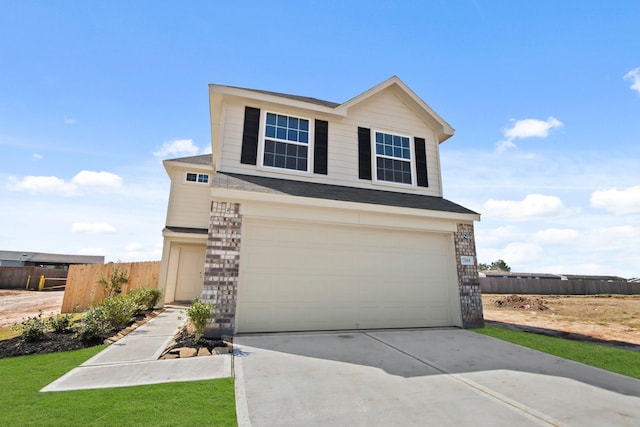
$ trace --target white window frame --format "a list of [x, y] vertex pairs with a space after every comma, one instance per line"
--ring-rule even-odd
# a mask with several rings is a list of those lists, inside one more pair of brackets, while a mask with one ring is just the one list
[[[393, 131], [378, 129], [372, 129], [371, 142], [371, 167], [373, 182], [380, 185], [399, 186], [404, 188], [411, 187], [416, 187], [416, 175], [415, 158], [413, 138], [407, 135]], [[377, 158], [379, 157], [408, 162], [410, 166], [411, 176], [411, 183], [406, 183], [383, 180], [384, 179], [378, 179], [377, 166]], [[376, 133], [380, 133], [409, 139], [409, 147], [410, 159], [402, 159], [394, 156], [378, 155], [376, 149]]]
[[[210, 177], [208, 173], [204, 173], [191, 171], [186, 171], [184, 177], [185, 182], [191, 184], [202, 184], [206, 185], [209, 184], [209, 177]], [[188, 174], [195, 175], [195, 181], [189, 180], [188, 179]], [[200, 178], [202, 176], [206, 176], [207, 181], [205, 182], [201, 181]]]
[[[259, 147], [259, 160], [258, 165], [260, 169], [271, 171], [276, 171], [280, 173], [288, 173], [296, 175], [303, 175], [307, 176], [313, 174], [312, 166], [313, 164], [314, 142], [315, 124], [313, 119], [292, 113], [279, 112], [271, 110], [265, 110], [261, 112]], [[305, 171], [283, 167], [272, 166], [264, 164], [264, 158], [266, 142], [267, 139], [282, 143], [289, 144], [298, 145], [307, 147], [307, 163]], [[309, 121], [308, 141], [306, 144], [288, 140], [283, 140], [276, 137], [272, 138], [266, 136], [267, 116], [268, 113], [278, 115]]]

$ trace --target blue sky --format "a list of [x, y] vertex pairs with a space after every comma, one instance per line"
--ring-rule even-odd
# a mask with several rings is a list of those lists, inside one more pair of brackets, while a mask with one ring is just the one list
[[210, 152], [210, 138], [207, 84], [214, 83], [292, 93], [343, 102], [396, 74], [457, 130], [455, 136], [440, 146], [445, 197], [482, 213], [482, 222], [475, 224], [479, 262], [502, 258], [516, 271], [640, 276], [640, 1], [390, 1], [152, 2], [0, 1], [0, 249], [105, 255], [108, 261], [160, 260], [169, 184], [161, 159]]

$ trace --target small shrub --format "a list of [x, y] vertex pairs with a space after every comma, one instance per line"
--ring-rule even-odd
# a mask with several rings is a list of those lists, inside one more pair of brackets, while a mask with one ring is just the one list
[[57, 333], [69, 333], [72, 329], [72, 316], [68, 314], [58, 314], [58, 315], [51, 317], [47, 320], [47, 326], [53, 331]]
[[75, 333], [75, 337], [87, 343], [95, 343], [100, 342], [111, 335], [114, 331], [111, 325], [106, 318], [102, 308], [98, 306], [90, 309], [86, 312], [84, 317], [80, 321]]
[[133, 298], [130, 298], [126, 296], [114, 296], [116, 297], [106, 298], [100, 302], [97, 307], [100, 308], [105, 319], [114, 330], [122, 329], [135, 319], [134, 318], [138, 311], [138, 306]]
[[22, 320], [20, 324], [16, 325], [16, 329], [20, 334], [22, 339], [27, 342], [33, 342], [42, 340], [46, 337], [47, 327], [46, 323], [42, 318], [42, 312], [41, 310], [37, 316], [31, 317]]
[[108, 279], [101, 275], [97, 282], [98, 285], [102, 286], [107, 297], [113, 297], [120, 294], [122, 291], [122, 286], [129, 282], [129, 278], [128, 273], [125, 269], [120, 269], [117, 265], [113, 270], [110, 277]]
[[156, 288], [138, 288], [131, 291], [127, 296], [133, 299], [138, 306], [141, 311], [148, 311], [153, 309], [156, 305], [160, 299], [162, 295], [162, 291]]
[[213, 306], [209, 303], [196, 299], [187, 310], [187, 317], [194, 327], [194, 339], [197, 343], [204, 334], [204, 330], [211, 317], [213, 310]]

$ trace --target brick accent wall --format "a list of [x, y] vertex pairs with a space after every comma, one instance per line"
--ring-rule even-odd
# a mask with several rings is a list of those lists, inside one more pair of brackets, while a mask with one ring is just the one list
[[236, 203], [212, 201], [211, 207], [208, 240], [205, 261], [205, 271], [202, 298], [212, 304], [214, 308], [211, 323], [205, 332], [208, 336], [233, 335], [235, 327], [236, 304], [240, 256], [241, 232], [242, 219], [240, 213], [240, 204]]
[[[467, 328], [484, 326], [483, 311], [481, 293], [478, 277], [477, 259], [473, 224], [457, 224], [457, 230], [454, 234], [454, 238], [459, 290], [463, 327]], [[473, 256], [475, 261], [473, 265], [462, 265], [461, 260], [461, 256]]]

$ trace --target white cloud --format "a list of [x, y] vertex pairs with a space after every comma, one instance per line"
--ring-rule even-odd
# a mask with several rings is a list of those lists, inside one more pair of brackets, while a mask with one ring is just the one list
[[8, 189], [14, 191], [26, 191], [32, 194], [56, 194], [66, 196], [81, 195], [81, 188], [85, 187], [105, 189], [114, 189], [122, 186], [122, 178], [115, 174], [107, 172], [97, 172], [84, 170], [75, 175], [70, 182], [54, 176], [26, 176], [21, 179], [11, 176], [8, 179]]
[[71, 233], [112, 233], [116, 231], [115, 227], [107, 223], [103, 222], [95, 223], [90, 223], [81, 222], [72, 224], [71, 229]]
[[66, 182], [58, 177], [52, 176], [26, 176], [20, 180], [15, 177], [9, 177], [8, 188], [13, 191], [26, 191], [32, 194], [47, 193], [68, 196], [74, 195], [78, 193], [77, 186]]
[[549, 228], [551, 229], [542, 230], [537, 232], [533, 235], [533, 239], [536, 243], [552, 245], [563, 245], [572, 244], [579, 240], [581, 236], [579, 232], [573, 229], [567, 229]]
[[636, 92], [640, 93], [640, 67], [637, 68], [632, 70], [627, 73], [624, 77], [625, 80], [631, 80], [632, 82], [631, 86], [630, 87], [631, 89], [636, 91]]
[[121, 177], [112, 173], [103, 171], [99, 172], [84, 170], [73, 176], [72, 183], [79, 186], [99, 187], [110, 188], [117, 188], [121, 187], [123, 181]]
[[533, 137], [546, 138], [548, 135], [550, 130], [554, 128], [560, 127], [564, 124], [552, 116], [545, 121], [533, 119], [512, 120], [514, 124], [511, 128], [505, 129], [504, 134], [509, 140], [528, 138]]
[[617, 215], [637, 213], [640, 213], [640, 186], [634, 186], [625, 189], [619, 190], [615, 188], [611, 189], [594, 191], [591, 195], [590, 200], [591, 207], [600, 208], [606, 210]]
[[125, 247], [126, 252], [122, 260], [125, 261], [153, 261], [160, 260], [162, 256], [162, 249], [157, 247], [151, 249], [147, 249], [141, 244], [133, 243]]
[[595, 243], [601, 247], [605, 245], [615, 246], [619, 245], [623, 247], [630, 247], [628, 243], [632, 240], [640, 240], [640, 228], [629, 225], [621, 225], [619, 226], [603, 227], [597, 228], [592, 231], [592, 237]]
[[511, 148], [517, 149], [518, 148], [516, 144], [509, 140], [504, 140], [497, 143], [496, 144], [496, 151], [500, 153], [501, 153]]
[[129, 252], [136, 251], [140, 250], [143, 246], [139, 243], [132, 243], [126, 246], [125, 245], [125, 250]]
[[535, 244], [519, 242], [514, 242], [501, 249], [485, 249], [478, 252], [478, 257], [481, 262], [491, 262], [502, 258], [508, 264], [513, 267], [516, 264], [520, 264], [529, 265], [543, 254], [543, 248]]
[[517, 148], [517, 145], [513, 142], [518, 139], [530, 138], [534, 137], [541, 138], [547, 138], [549, 134], [550, 130], [563, 126], [563, 123], [554, 117], [549, 117], [546, 121], [534, 119], [525, 119], [519, 120], [511, 119], [512, 126], [503, 130], [503, 133], [506, 139], [498, 142], [496, 145], [496, 151], [503, 152], [510, 148]]
[[565, 216], [570, 212], [564, 205], [561, 199], [555, 196], [549, 196], [538, 194], [529, 194], [522, 201], [500, 200], [490, 199], [484, 203], [484, 215], [491, 217], [501, 218], [509, 220], [522, 221], [539, 218], [548, 218]]
[[197, 155], [200, 150], [194, 143], [192, 139], [181, 139], [163, 143], [159, 150], [153, 153], [156, 157], [179, 156], [188, 156]]
[[32, 157], [34, 158], [32, 159], [38, 160], [43, 159], [43, 156], [41, 154], [35, 153], [34, 153]]
[[64, 119], [64, 123], [68, 125], [72, 125], [76, 123], [76, 119], [70, 118], [65, 116]]

